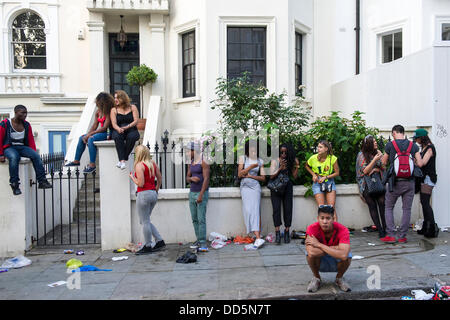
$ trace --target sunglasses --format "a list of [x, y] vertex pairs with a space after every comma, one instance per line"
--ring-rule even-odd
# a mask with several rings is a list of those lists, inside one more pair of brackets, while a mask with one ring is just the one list
[[366, 143], [367, 139], [372, 138], [374, 137], [371, 135], [367, 135], [364, 139], [364, 140]]
[[331, 205], [321, 205], [318, 207], [322, 209], [323, 208], [333, 208], [333, 206]]

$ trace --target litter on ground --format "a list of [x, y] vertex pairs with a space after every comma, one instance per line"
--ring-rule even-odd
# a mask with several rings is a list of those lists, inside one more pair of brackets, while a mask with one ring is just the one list
[[71, 271], [74, 272], [81, 272], [98, 271], [112, 271], [112, 269], [100, 269], [94, 266], [90, 265], [85, 265], [87, 266], [82, 266], [74, 270]]
[[54, 288], [52, 287], [57, 287], [63, 285], [67, 283], [66, 281], [60, 281], [50, 284], [48, 284], [48, 286]]
[[253, 239], [249, 237], [245, 237], [245, 238], [240, 236], [236, 236], [238, 237], [235, 237], [233, 242], [236, 244], [250, 244], [254, 242], [254, 240]]
[[118, 257], [113, 257], [112, 260], [114, 261], [118, 261], [127, 260], [128, 258], [128, 256], [122, 256]]
[[21, 268], [29, 265], [33, 262], [31, 260], [27, 258], [22, 255], [20, 255], [16, 257], [11, 259], [6, 260], [2, 265], [1, 268], [8, 269]]

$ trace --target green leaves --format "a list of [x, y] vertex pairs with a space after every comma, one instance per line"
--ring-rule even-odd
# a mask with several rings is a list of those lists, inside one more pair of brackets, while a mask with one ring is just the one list
[[[365, 121], [362, 117], [363, 113], [359, 111], [355, 111], [352, 115], [351, 119], [342, 118], [338, 112], [331, 112], [331, 116], [319, 118], [311, 124], [311, 128], [301, 136], [295, 135], [288, 138], [298, 150], [297, 157], [301, 163], [298, 182], [300, 184], [305, 184], [311, 180], [311, 176], [303, 167], [306, 161], [316, 152], [315, 148], [320, 140], [328, 140], [332, 145], [334, 155], [338, 157], [338, 162], [340, 169], [340, 177], [336, 178], [337, 182], [346, 184], [351, 183], [355, 183], [355, 171], [356, 157], [361, 147], [361, 143], [365, 137], [370, 134], [376, 137], [379, 133], [379, 129], [367, 127]], [[378, 138], [380, 151], [384, 145], [382, 138]]]
[[128, 73], [126, 76], [126, 80], [130, 86], [137, 85], [141, 87], [146, 85], [146, 84], [155, 82], [157, 78], [157, 74], [152, 69], [148, 67], [144, 64], [143, 64], [139, 66], [134, 66]]
[[[356, 110], [349, 119], [341, 117], [340, 112], [332, 111], [329, 116], [321, 117], [310, 123], [312, 114], [311, 107], [307, 105], [302, 97], [297, 97], [289, 101], [286, 93], [279, 94], [271, 93], [264, 86], [257, 86], [250, 82], [248, 73], [243, 73], [241, 77], [229, 80], [222, 78], [218, 79], [216, 90], [217, 99], [211, 102], [211, 108], [221, 111], [219, 124], [221, 133], [225, 134], [231, 130], [248, 132], [264, 129], [269, 132], [273, 129], [278, 129], [280, 134], [280, 143], [290, 143], [295, 148], [297, 157], [300, 162], [299, 174], [294, 184], [300, 185], [311, 186], [311, 177], [304, 166], [306, 162], [316, 151], [317, 144], [321, 140], [328, 140], [332, 145], [334, 155], [338, 157], [338, 162], [340, 169], [340, 177], [335, 178], [338, 183], [355, 183], [355, 167], [356, 157], [360, 149], [362, 140], [369, 134], [377, 137], [379, 130], [375, 128], [368, 128], [363, 117], [364, 113]], [[235, 141], [233, 153], [244, 146], [245, 141]], [[218, 166], [216, 170], [223, 174], [231, 169]], [[380, 150], [384, 149], [384, 142], [381, 137], [377, 139]], [[306, 195], [313, 194], [310, 187]], [[232, 182], [232, 175], [227, 179]]]
[[294, 132], [300, 132], [302, 128], [307, 125], [311, 116], [311, 108], [307, 108], [301, 104], [302, 98], [298, 97], [288, 105], [286, 93], [278, 94], [269, 92], [266, 87], [254, 85], [250, 80], [249, 75], [246, 71], [241, 77], [229, 80], [223, 78], [219, 78], [216, 90], [217, 99], [210, 102], [213, 110], [217, 108], [221, 114], [221, 132], [232, 130], [242, 130], [245, 132], [252, 130], [256, 131], [267, 127], [268, 124], [280, 130], [280, 136], [284, 136]]

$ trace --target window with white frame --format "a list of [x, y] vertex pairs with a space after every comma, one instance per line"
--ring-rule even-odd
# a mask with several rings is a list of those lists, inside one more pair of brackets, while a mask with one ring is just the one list
[[381, 63], [388, 63], [398, 59], [403, 56], [403, 35], [402, 30], [382, 34], [381, 37]]
[[46, 41], [45, 24], [39, 15], [32, 11], [27, 11], [20, 14], [13, 20], [11, 27], [11, 45], [13, 60], [13, 65], [15, 70], [26, 69], [47, 69], [46, 55]]
[[444, 41], [450, 41], [450, 22], [446, 23], [442, 23], [441, 26], [441, 40]]

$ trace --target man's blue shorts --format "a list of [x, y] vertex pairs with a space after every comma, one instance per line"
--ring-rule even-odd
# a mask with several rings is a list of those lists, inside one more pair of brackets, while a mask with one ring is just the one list
[[[319, 272], [326, 272], [324, 273], [331, 272], [337, 272], [337, 264], [342, 260], [338, 259], [337, 259], [327, 254], [325, 256], [321, 257], [320, 263], [320, 267]], [[353, 253], [349, 252], [348, 257], [350, 259], [352, 258], [352, 254]], [[306, 255], [308, 255], [307, 252]]]

